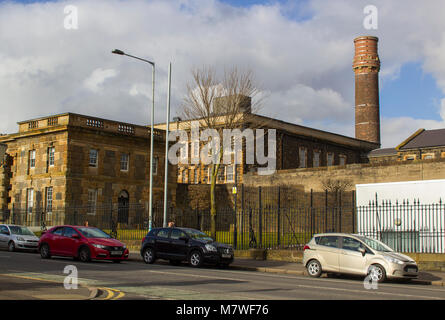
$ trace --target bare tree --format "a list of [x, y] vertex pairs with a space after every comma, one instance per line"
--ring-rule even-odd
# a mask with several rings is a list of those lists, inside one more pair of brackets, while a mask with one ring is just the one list
[[[260, 90], [253, 84], [253, 76], [251, 71], [242, 72], [236, 67], [229, 70], [225, 70], [221, 78], [218, 78], [214, 69], [210, 67], [202, 67], [204, 68], [192, 70], [192, 80], [187, 86], [187, 93], [182, 108], [183, 119], [199, 121], [200, 127], [216, 130], [221, 141], [223, 141], [223, 129], [230, 129], [241, 128], [245, 125], [246, 114], [259, 109], [261, 99], [256, 99], [252, 102], [253, 98], [257, 98]], [[212, 237], [216, 238], [216, 206], [215, 189], [218, 173], [223, 155], [223, 148], [219, 148], [218, 154], [214, 156], [212, 163], [210, 165], [210, 201], [211, 223], [211, 233]]]

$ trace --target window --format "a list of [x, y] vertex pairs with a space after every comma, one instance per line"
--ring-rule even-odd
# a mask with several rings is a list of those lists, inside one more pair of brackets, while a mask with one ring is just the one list
[[53, 194], [53, 187], [47, 187], [46, 190], [46, 212], [52, 212]]
[[360, 247], [364, 248], [364, 245], [359, 241], [355, 239], [347, 237], [345, 237], [344, 236], [343, 241], [342, 249], [354, 251], [359, 251]]
[[199, 158], [199, 151], [200, 147], [199, 145], [199, 141], [194, 141], [192, 144], [193, 148], [193, 152], [192, 153], [194, 158]]
[[120, 170], [123, 171], [128, 171], [129, 165], [129, 154], [124, 153], [122, 154], [121, 155], [120, 166]]
[[60, 228], [56, 228], [52, 233], [52, 234], [61, 236], [63, 231], [64, 227], [58, 227]]
[[34, 168], [35, 167], [36, 151], [34, 150], [30, 150], [29, 153], [29, 166], [30, 168]]
[[162, 229], [157, 233], [157, 237], [166, 238], [168, 238], [168, 236], [170, 229]]
[[55, 147], [49, 147], [48, 150], [48, 165], [50, 166], [54, 166], [54, 161]]
[[404, 156], [404, 160], [407, 161], [411, 161], [416, 160], [416, 155], [411, 155], [413, 154]]
[[346, 156], [342, 155], [340, 155], [339, 158], [339, 164], [343, 166], [346, 165]]
[[204, 166], [202, 174], [202, 183], [206, 184], [207, 182], [208, 184], [209, 176], [209, 168], [208, 166]]
[[97, 167], [98, 161], [98, 150], [94, 149], [90, 149], [89, 156], [89, 166], [92, 167]]
[[317, 238], [316, 237], [316, 242], [319, 246], [320, 245], [331, 247], [338, 248], [339, 244], [339, 237], [337, 236], [325, 236]]
[[199, 167], [196, 167], [194, 170], [194, 183], [197, 184], [199, 183], [199, 177], [198, 173], [199, 171]]
[[157, 175], [158, 161], [159, 160], [158, 157], [153, 157], [153, 161], [152, 165], [153, 175]]
[[234, 182], [234, 166], [232, 165], [226, 167], [226, 176], [227, 182]]
[[217, 179], [222, 182], [226, 181], [225, 180], [225, 167], [221, 166], [220, 166], [218, 170], [218, 174]]
[[182, 183], [186, 183], [187, 169], [184, 168], [182, 171]]
[[434, 153], [427, 153], [429, 154], [424, 154], [422, 155], [422, 159], [427, 160], [434, 159]]
[[299, 168], [306, 168], [306, 148], [300, 148], [299, 151]]
[[182, 237], [187, 237], [186, 234], [182, 231], [178, 229], [172, 229], [170, 236], [170, 238], [176, 240]]
[[320, 152], [318, 151], [314, 151], [313, 160], [313, 167], [319, 167], [320, 165]]
[[62, 236], [63, 235], [65, 237], [69, 237], [69, 238], [73, 236], [74, 235], [78, 235], [78, 234], [73, 228], [69, 227], [65, 227], [63, 230]]
[[327, 156], [327, 166], [333, 166], [334, 164], [334, 154], [332, 153], [328, 153]]
[[88, 202], [87, 213], [90, 214], [95, 214], [96, 212], [97, 194], [97, 190], [95, 189], [89, 189], [88, 192]]
[[30, 189], [27, 189], [27, 211], [28, 213], [32, 213], [33, 207], [33, 197], [34, 193], [32, 188], [28, 188]]

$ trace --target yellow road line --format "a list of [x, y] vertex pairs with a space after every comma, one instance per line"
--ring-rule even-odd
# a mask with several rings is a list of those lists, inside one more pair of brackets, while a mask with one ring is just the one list
[[43, 279], [41, 278], [25, 276], [9, 274], [0, 274], [0, 276], [12, 277], [24, 279], [30, 280], [34, 280], [47, 282], [58, 283], [60, 284], [62, 282], [55, 280]]

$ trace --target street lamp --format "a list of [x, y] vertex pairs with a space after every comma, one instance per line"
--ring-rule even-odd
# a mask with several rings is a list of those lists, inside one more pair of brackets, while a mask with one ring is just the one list
[[149, 230], [153, 229], [152, 228], [152, 217], [153, 219], [152, 210], [153, 185], [153, 173], [152, 175], [153, 167], [153, 155], [154, 133], [154, 103], [155, 81], [155, 63], [151, 61], [127, 54], [123, 50], [116, 49], [112, 51], [113, 54], [124, 55], [148, 63], [152, 66], [152, 98], [151, 121], [151, 126], [150, 151], [150, 170], [149, 177], [150, 181], [149, 190]]

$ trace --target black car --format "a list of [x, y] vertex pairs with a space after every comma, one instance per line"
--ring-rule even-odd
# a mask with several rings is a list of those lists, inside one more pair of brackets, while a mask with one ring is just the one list
[[157, 228], [153, 229], [147, 234], [142, 243], [141, 252], [144, 262], [150, 264], [154, 263], [156, 259], [162, 259], [169, 260], [172, 264], [177, 265], [182, 261], [188, 261], [191, 266], [198, 267], [205, 263], [211, 263], [226, 266], [233, 262], [234, 254], [232, 247], [228, 245], [216, 242], [206, 234], [198, 230], [187, 228], [168, 227], [170, 228]]

